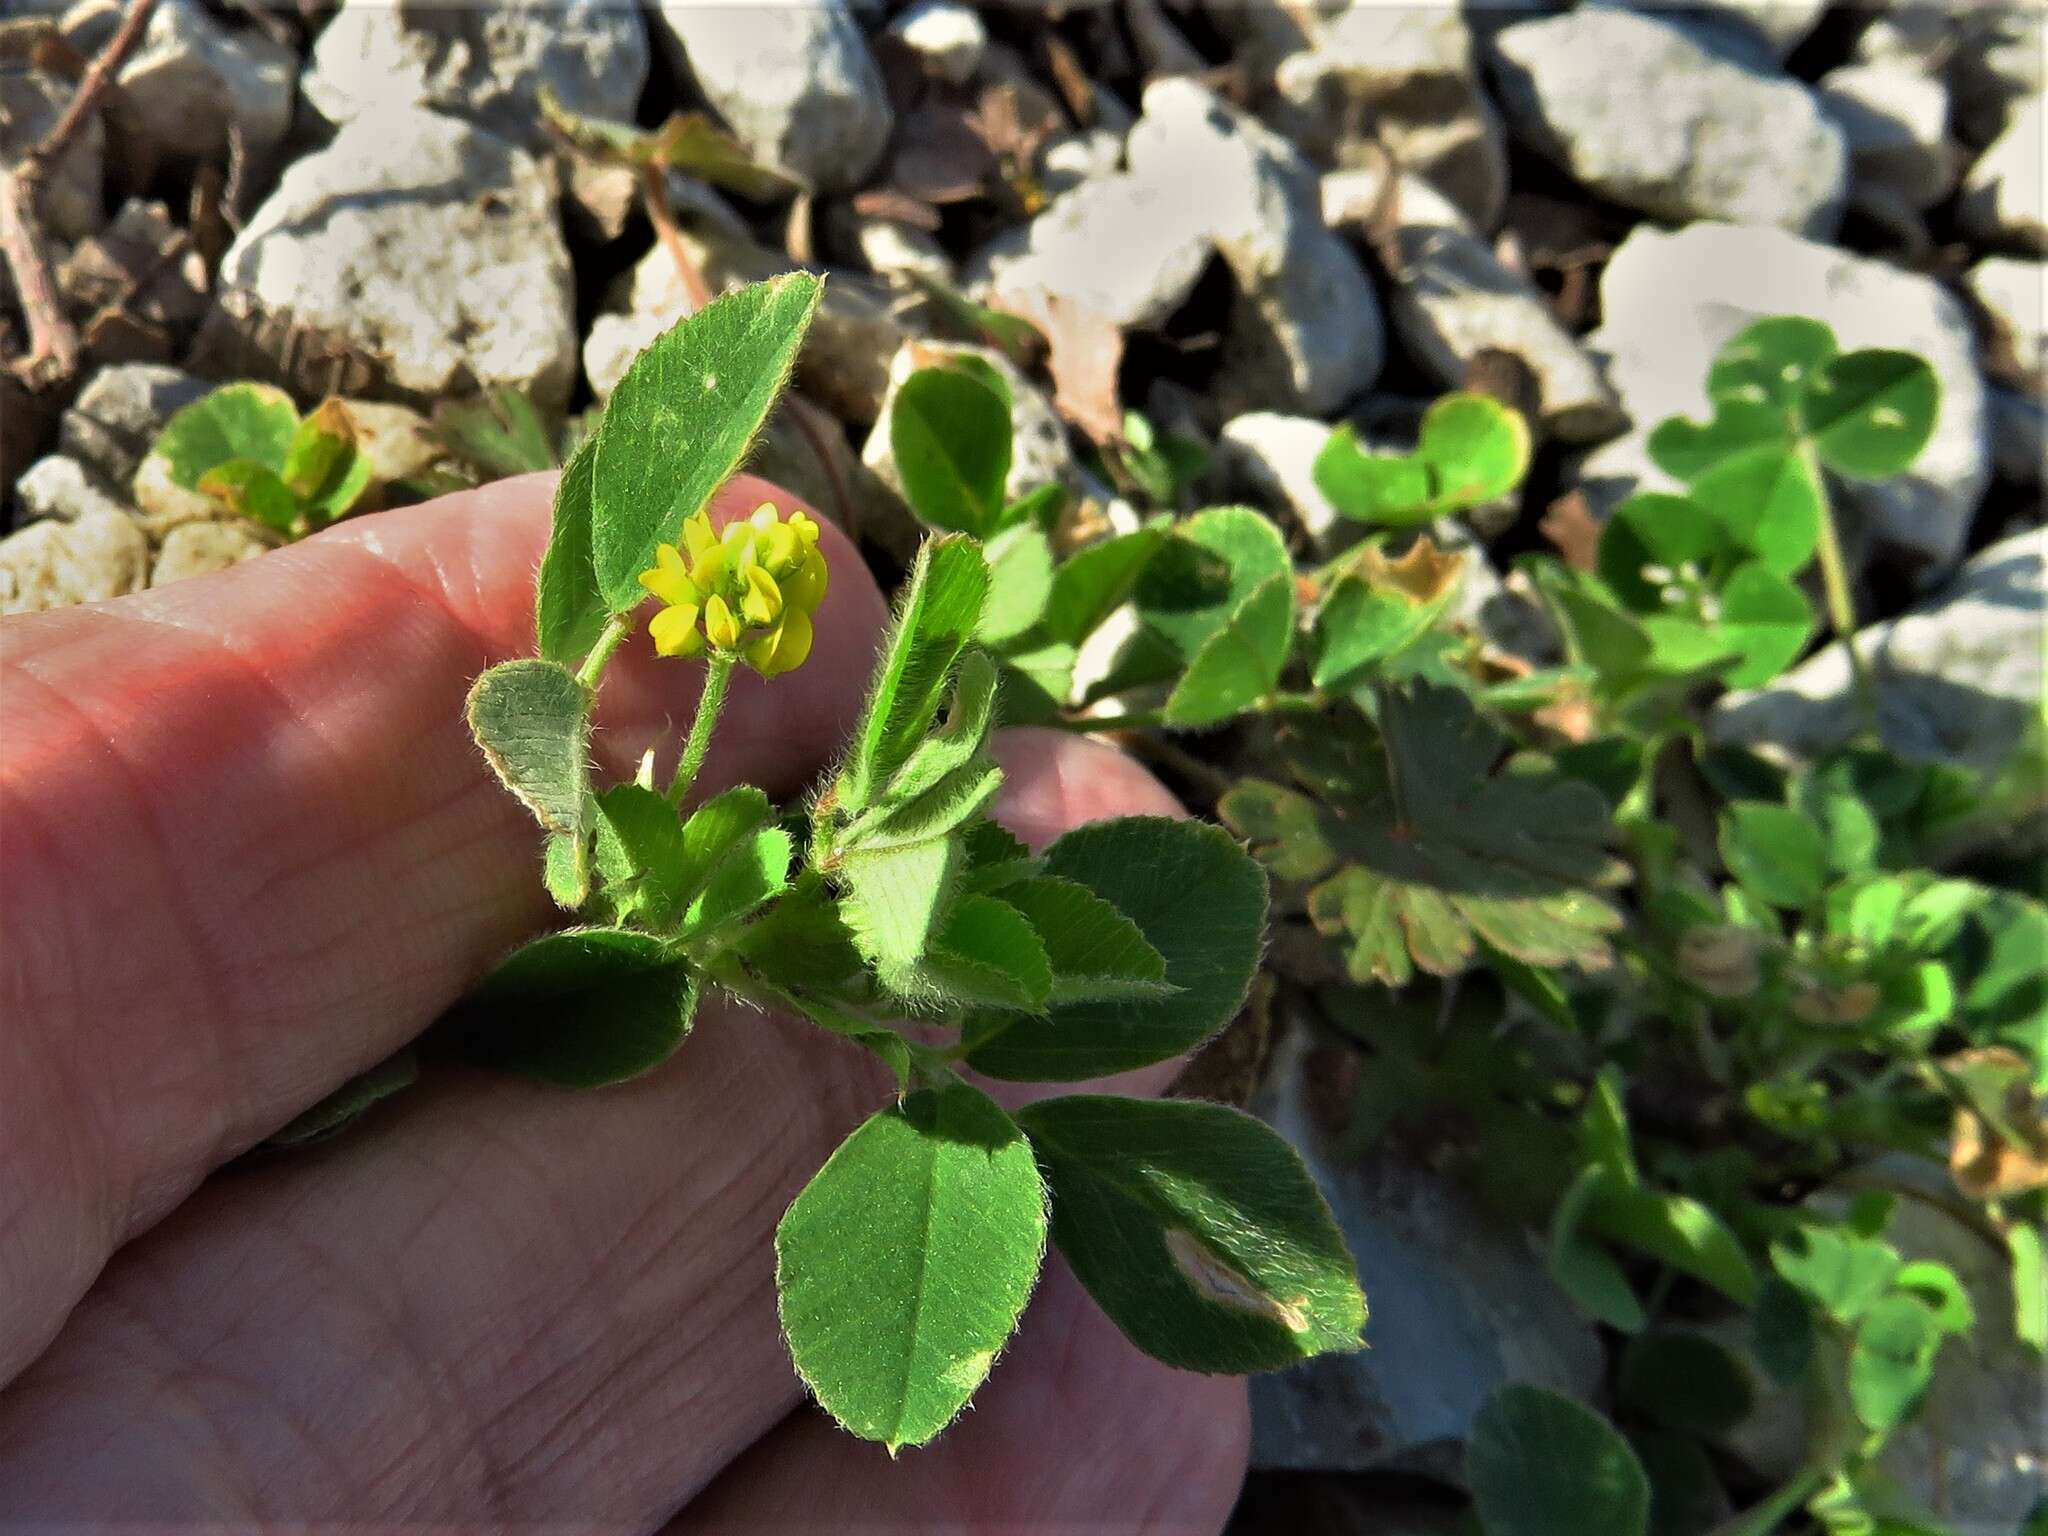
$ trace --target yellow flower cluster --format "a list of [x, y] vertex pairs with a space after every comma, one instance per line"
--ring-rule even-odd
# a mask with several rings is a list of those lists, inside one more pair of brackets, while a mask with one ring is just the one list
[[828, 576], [817, 524], [799, 510], [783, 521], [773, 505], [765, 502], [746, 519], [729, 524], [721, 538], [701, 511], [683, 526], [683, 550], [667, 543], [657, 548], [657, 565], [637, 579], [665, 605], [649, 625], [659, 655], [692, 656], [709, 646], [715, 652], [736, 653], [768, 678], [796, 669], [807, 658], [813, 643], [813, 617], [826, 592]]

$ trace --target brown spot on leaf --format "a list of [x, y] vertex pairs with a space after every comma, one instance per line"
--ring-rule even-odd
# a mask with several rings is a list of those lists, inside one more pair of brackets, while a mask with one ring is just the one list
[[1308, 1331], [1304, 1298], [1285, 1303], [1267, 1294], [1192, 1233], [1176, 1227], [1165, 1232], [1165, 1245], [1176, 1267], [1206, 1300], [1277, 1322], [1296, 1334]]

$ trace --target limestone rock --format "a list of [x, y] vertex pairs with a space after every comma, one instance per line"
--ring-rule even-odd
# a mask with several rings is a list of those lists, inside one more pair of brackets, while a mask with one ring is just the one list
[[74, 521], [47, 520], [34, 523], [0, 540], [0, 614], [38, 612], [107, 599], [138, 591], [145, 585], [150, 561], [147, 539], [134, 519], [119, 511], [97, 508], [86, 511]]
[[989, 40], [986, 26], [977, 10], [956, 0], [916, 0], [891, 22], [887, 31], [934, 77], [959, 86], [972, 79], [982, 62]]
[[1802, 84], [1732, 58], [1683, 26], [1612, 7], [1590, 6], [1506, 27], [1496, 38], [1496, 72], [1510, 124], [1528, 143], [1600, 195], [1664, 218], [1734, 218], [1826, 237], [1837, 225], [1847, 190], [1847, 157], [1841, 136]]
[[[2008, 763], [2043, 696], [2044, 600], [2048, 600], [2048, 533], [2036, 528], [1992, 546], [1972, 558], [1942, 593], [1898, 619], [1872, 626], [1858, 636], [1857, 648], [1878, 689], [1880, 734], [1892, 749], [1909, 758], [1946, 760], [1987, 773]], [[1863, 725], [1847, 656], [1836, 642], [1762, 690], [1732, 694], [1719, 701], [1710, 720], [1710, 735], [1718, 742], [1773, 748], [1799, 758], [1814, 758], [1846, 743]]]
[[[1547, 433], [1568, 443], [1595, 440], [1619, 430], [1626, 421], [1592, 357], [1562, 325], [1530, 278], [1507, 267], [1443, 194], [1422, 178], [1402, 176], [1391, 211], [1392, 243], [1402, 267], [1388, 297], [1392, 323], [1409, 351], [1445, 389], [1460, 387], [1473, 360], [1486, 350], [1504, 351], [1526, 363], [1536, 381], [1542, 425]], [[1386, 178], [1383, 171], [1363, 170], [1327, 175], [1322, 191], [1325, 218], [1333, 228], [1363, 225], [1380, 206]]]
[[1984, 242], [2010, 246], [2036, 254], [2048, 255], [2048, 189], [2043, 186], [2048, 174], [2048, 98], [2037, 92], [2017, 108], [2005, 130], [1985, 151], [1966, 177], [1957, 215], [1965, 230]]
[[572, 383], [576, 357], [572, 277], [548, 182], [533, 158], [495, 135], [439, 113], [395, 108], [349, 122], [329, 147], [295, 162], [248, 222], [222, 262], [216, 312], [207, 323], [219, 346], [222, 326], [307, 396], [335, 389], [431, 400], [503, 383], [526, 387], [546, 410], [560, 409]]
[[1380, 164], [1389, 152], [1402, 167], [1429, 180], [1482, 230], [1498, 223], [1507, 190], [1506, 131], [1480, 86], [1470, 31], [1458, 8], [1447, 6], [1386, 6], [1366, 4], [1349, 7], [1324, 26], [1314, 47], [1285, 58], [1278, 67], [1272, 120], [1311, 156], [1339, 168]]
[[1225, 411], [1265, 408], [1324, 414], [1371, 386], [1384, 361], [1384, 324], [1375, 292], [1356, 253], [1324, 224], [1318, 178], [1287, 142], [1190, 79], [1156, 80], [1144, 93], [1142, 115], [1128, 137], [1126, 151], [1132, 177], [1143, 183], [1195, 192], [1207, 238], [1229, 268], [1239, 291], [1225, 343], [1219, 390]]
[[211, 386], [191, 374], [167, 365], [139, 363], [108, 366], [95, 373], [60, 419], [58, 441], [62, 452], [81, 463], [110, 485], [125, 487], [173, 414], [207, 394]]
[[1995, 256], [1978, 261], [1965, 278], [1970, 292], [1991, 325], [1986, 367], [1999, 378], [2022, 387], [2039, 387], [2044, 369], [2044, 305], [2048, 305], [2048, 260]]
[[273, 547], [254, 526], [235, 518], [184, 524], [168, 532], [152, 566], [149, 585], [154, 587], [223, 569], [262, 554]]
[[846, 0], [806, 0], [798, 5], [776, 0], [657, 0], [653, 13], [656, 35], [679, 65], [688, 69], [714, 108], [754, 155], [822, 191], [844, 190], [859, 184], [880, 158], [889, 137], [892, 115], [881, 77]]
[[132, 516], [130, 508], [110, 492], [77, 459], [62, 455], [49, 455], [35, 462], [17, 481], [14, 488], [22, 519], [39, 518], [75, 521], [101, 510]]
[[[48, 174], [41, 210], [48, 233], [59, 240], [78, 240], [98, 230], [104, 221], [105, 130], [98, 118], [88, 121]], [[71, 98], [70, 85], [40, 71], [0, 69], [0, 164], [10, 168], [45, 138]], [[13, 307], [12, 283], [10, 279], [6, 307]]]
[[445, 5], [412, 0], [347, 0], [319, 34], [303, 84], [306, 96], [330, 121], [340, 123], [395, 107], [422, 106], [469, 119], [503, 137], [538, 151], [555, 147], [537, 108], [543, 88], [574, 113], [631, 123], [651, 61], [646, 26], [639, 9], [610, 0], [496, 0], [492, 5]]
[[1841, 65], [1823, 76], [1817, 88], [1822, 107], [1843, 135], [1848, 148], [1855, 187], [1859, 198], [1872, 188], [1897, 196], [1914, 209], [1931, 208], [1955, 187], [1958, 155], [1946, 137], [1950, 103], [1949, 91], [1943, 82], [1904, 62]]
[[112, 119], [129, 152], [148, 158], [215, 159], [226, 155], [232, 123], [247, 153], [260, 164], [268, 161], [290, 129], [299, 67], [297, 55], [258, 31], [229, 29], [196, 0], [161, 0], [151, 17], [137, 51], [122, 68]]

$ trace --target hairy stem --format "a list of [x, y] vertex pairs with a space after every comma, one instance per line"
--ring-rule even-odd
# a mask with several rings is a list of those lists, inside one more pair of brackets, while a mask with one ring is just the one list
[[704, 761], [718, 716], [722, 707], [735, 660], [731, 653], [717, 651], [710, 658], [695, 718], [667, 794], [670, 804], [679, 807], [690, 789]]
[[607, 623], [578, 672], [576, 680], [587, 689], [595, 689], [612, 656], [628, 634], [630, 626], [629, 615], [615, 615]]

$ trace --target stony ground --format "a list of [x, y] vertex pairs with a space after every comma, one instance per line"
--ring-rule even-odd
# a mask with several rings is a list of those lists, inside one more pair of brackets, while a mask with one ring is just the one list
[[[233, 377], [357, 400], [387, 503], [452, 472], [435, 410], [493, 385], [516, 386], [557, 421], [601, 400], [637, 350], [709, 290], [800, 264], [833, 272], [822, 316], [763, 466], [860, 530], [885, 565], [912, 537], [886, 450], [889, 392], [927, 349], [963, 345], [956, 293], [1031, 315], [1053, 336], [1053, 375], [1014, 373], [1022, 435], [1015, 489], [1053, 480], [1123, 516], [1098, 456], [1129, 408], [1212, 449], [1202, 493], [1252, 501], [1290, 522], [1305, 554], [1341, 537], [1308, 469], [1332, 422], [1398, 445], [1434, 393], [1476, 380], [1527, 403], [1544, 443], [1524, 502], [1468, 531], [1495, 569], [1658, 479], [1642, 443], [1658, 419], [1701, 409], [1706, 360], [1751, 317], [1788, 311], [1827, 320], [1846, 346], [1904, 346], [1932, 360], [1945, 388], [1935, 440], [1909, 477], [1842, 493], [1894, 726], [1965, 762], [2000, 759], [2041, 692], [2045, 47], [2036, 6], [1724, 0], [1687, 9], [1535, 0], [1503, 8], [1268, 0], [886, 5], [499, 4], [462, 7], [162, 0], [103, 107], [52, 170], [41, 210], [61, 302], [84, 346], [76, 369], [33, 367], [18, 293], [2, 289], [0, 613], [102, 599], [261, 555], [270, 537], [172, 485], [146, 449], [170, 412]], [[1338, 1173], [1381, 1318], [1391, 1286], [1410, 1292], [1413, 1323], [1372, 1362], [1261, 1390], [1259, 1456], [1268, 1467], [1432, 1469], [1491, 1385], [1507, 1375], [1583, 1385], [1598, 1351], [1517, 1238], [1489, 1229], [1425, 1176], [1391, 1167]], [[675, 110], [708, 110], [780, 190], [754, 201], [671, 175], [674, 240], [656, 239], [628, 173], [569, 152], [543, 121], [543, 91], [575, 114], [653, 125]], [[0, 152], [11, 164], [45, 136], [122, 15], [119, 0], [8, 0], [0, 42]], [[1847, 732], [1847, 669], [1837, 649], [1720, 714], [1730, 739], [1811, 745]], [[1426, 1530], [1429, 1523], [1360, 1525], [1348, 1484], [1255, 1482], [1245, 1529]], [[1471, 613], [1505, 647], [1539, 653], [1549, 640], [1499, 574], [1475, 581]]]

